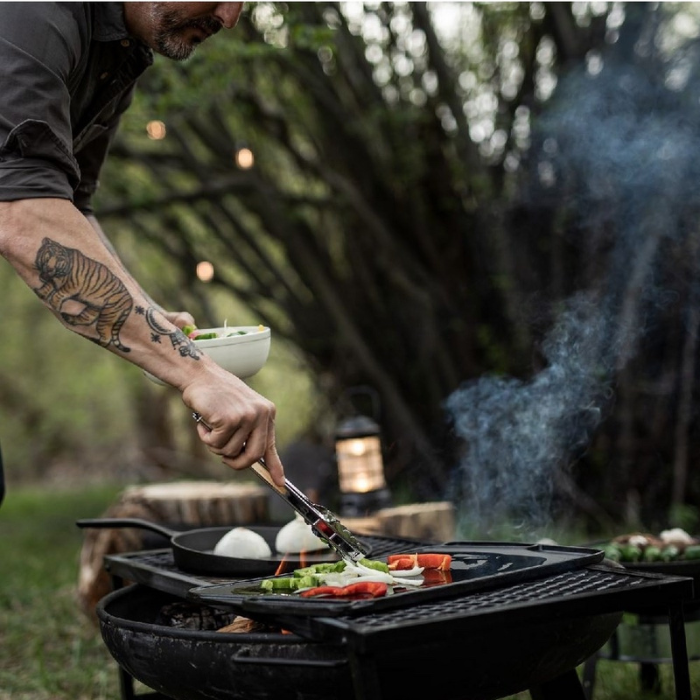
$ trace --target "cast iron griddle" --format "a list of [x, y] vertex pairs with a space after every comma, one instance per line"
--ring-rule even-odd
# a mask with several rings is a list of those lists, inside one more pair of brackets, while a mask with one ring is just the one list
[[598, 563], [605, 557], [602, 550], [554, 545], [469, 542], [454, 542], [438, 545], [430, 545], [402, 551], [408, 553], [419, 552], [448, 554], [453, 558], [449, 580], [442, 582], [430, 579], [418, 589], [401, 589], [386, 597], [356, 600], [319, 598], [302, 598], [297, 594], [286, 592], [271, 593], [260, 588], [260, 583], [268, 577], [250, 579], [194, 588], [189, 591], [188, 597], [203, 603], [230, 608], [243, 616], [271, 618], [277, 615], [328, 616], [363, 614], [398, 608], [534, 579]]

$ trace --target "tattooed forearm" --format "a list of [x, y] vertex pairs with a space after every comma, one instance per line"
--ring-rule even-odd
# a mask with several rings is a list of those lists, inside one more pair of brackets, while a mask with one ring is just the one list
[[135, 310], [135, 314], [144, 315], [151, 330], [151, 340], [155, 343], [160, 343], [162, 337], [166, 337], [170, 339], [172, 348], [177, 349], [179, 353], [182, 357], [190, 357], [196, 360], [201, 359], [202, 351], [197, 348], [194, 342], [189, 338], [178, 328], [173, 331], [160, 325], [156, 319], [157, 310], [153, 307], [146, 309], [138, 305]]
[[[34, 289], [35, 293], [70, 326], [92, 326], [97, 334], [93, 340], [105, 348], [111, 345], [125, 353], [131, 350], [120, 341], [120, 331], [131, 311], [133, 304], [132, 298], [125, 286], [105, 265], [82, 254], [79, 250], [66, 247], [49, 238], [44, 238], [36, 257], [35, 263], [42, 285]], [[76, 302], [75, 307], [64, 309], [65, 301]], [[79, 310], [71, 313], [76, 306]]]

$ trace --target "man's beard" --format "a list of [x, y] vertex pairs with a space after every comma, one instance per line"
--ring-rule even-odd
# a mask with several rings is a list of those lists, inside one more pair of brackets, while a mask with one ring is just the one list
[[203, 17], [195, 19], [183, 20], [176, 10], [162, 8], [163, 3], [154, 3], [152, 9], [154, 24], [154, 49], [160, 54], [171, 59], [181, 61], [187, 59], [194, 51], [200, 41], [191, 41], [185, 38], [185, 30], [192, 28], [197, 28], [201, 30], [207, 35], [213, 35], [221, 29], [221, 24], [216, 20], [210, 17]]

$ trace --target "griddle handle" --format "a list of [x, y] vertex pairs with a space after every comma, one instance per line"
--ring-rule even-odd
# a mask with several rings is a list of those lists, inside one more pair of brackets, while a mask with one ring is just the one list
[[76, 521], [76, 525], [80, 528], [116, 528], [135, 527], [150, 530], [166, 537], [171, 538], [179, 533], [164, 526], [159, 524], [144, 520], [135, 518], [99, 518], [97, 519], [82, 519]]

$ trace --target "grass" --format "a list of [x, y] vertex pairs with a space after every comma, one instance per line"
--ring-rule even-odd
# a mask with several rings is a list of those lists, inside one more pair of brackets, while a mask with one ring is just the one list
[[[121, 700], [116, 664], [103, 644], [97, 625], [80, 613], [76, 600], [78, 561], [83, 535], [74, 523], [77, 518], [98, 517], [115, 498], [120, 488], [107, 486], [72, 490], [25, 488], [11, 489], [0, 511], [0, 539], [2, 550], [0, 569], [0, 700]], [[671, 664], [660, 664], [661, 688], [660, 694], [640, 692], [638, 665], [602, 660], [598, 663], [593, 700], [671, 700], [675, 697]], [[700, 698], [700, 664], [691, 662], [692, 696]], [[509, 700], [530, 700], [530, 693], [520, 693]], [[137, 693], [147, 691], [137, 684]]]
[[0, 700], [117, 700], [119, 696], [116, 666], [103, 643], [97, 627], [78, 610], [76, 599], [78, 560], [83, 535], [74, 523], [77, 518], [99, 516], [116, 495], [118, 489], [105, 487], [76, 492], [29, 489], [11, 490], [0, 510], [1, 573], [0, 584]]

